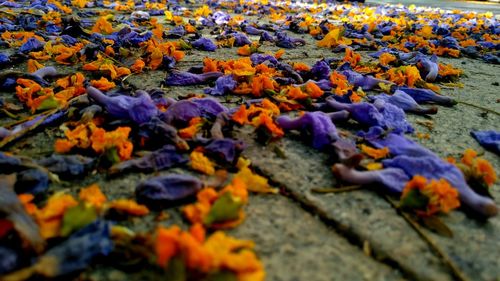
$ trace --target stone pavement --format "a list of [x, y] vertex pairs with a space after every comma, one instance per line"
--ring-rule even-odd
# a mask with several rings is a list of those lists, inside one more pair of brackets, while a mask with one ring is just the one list
[[[441, 217], [454, 233], [452, 238], [444, 237], [421, 227], [415, 227], [391, 205], [392, 199], [378, 192], [376, 186], [342, 193], [323, 194], [315, 193], [311, 189], [334, 187], [337, 183], [331, 171], [330, 155], [313, 149], [301, 141], [300, 137], [292, 135], [265, 146], [256, 142], [252, 126], [235, 130], [235, 136], [244, 140], [248, 146], [244, 153], [258, 172], [270, 179], [272, 185], [280, 188], [280, 193], [275, 195], [252, 194], [246, 210], [247, 218], [243, 224], [229, 232], [239, 238], [255, 240], [258, 255], [265, 264], [268, 280], [447, 280], [500, 280], [500, 216], [494, 217], [487, 221], [478, 220], [461, 211], [456, 211]], [[444, 93], [462, 102], [453, 107], [440, 107], [437, 115], [427, 118], [407, 114], [418, 132], [431, 133], [428, 140], [414, 139], [442, 156], [457, 156], [467, 148], [484, 151], [469, 134], [471, 130], [500, 129], [499, 77], [500, 67], [469, 59], [441, 59], [463, 69], [465, 74], [461, 80], [463, 88], [444, 89]], [[151, 175], [131, 174], [111, 178], [97, 172], [80, 182], [63, 182], [52, 190], [66, 189], [74, 194], [78, 188], [97, 181], [110, 199], [122, 197], [133, 197], [135, 185]], [[60, 132], [56, 127], [39, 133], [17, 143], [9, 151], [35, 157], [46, 155]], [[285, 62], [297, 61], [311, 64], [323, 57], [343, 57], [324, 49], [317, 49], [310, 36], [304, 35], [307, 44], [303, 47], [287, 51], [283, 58]], [[219, 49], [214, 53], [192, 52], [177, 66], [183, 70], [199, 64], [205, 56], [221, 59], [237, 58], [235, 49]], [[158, 71], [132, 76], [127, 81], [141, 89], [157, 88], [166, 73]], [[102, 268], [102, 274], [87, 273], [95, 280], [148, 280], [145, 278], [126, 274], [119, 269]], [[138, 231], [155, 228], [156, 222], [153, 214], [145, 218], [136, 219], [129, 224], [131, 228]], [[174, 97], [191, 93], [200, 93], [204, 87], [172, 87], [163, 89]], [[166, 210], [170, 218], [162, 224], [184, 223], [176, 208]], [[500, 172], [500, 158], [485, 150], [484, 155]], [[434, 121], [433, 131], [416, 123], [422, 119]], [[235, 107], [243, 101], [238, 97], [221, 99]], [[190, 171], [176, 168], [157, 174], [186, 173]], [[500, 199], [500, 187], [497, 183], [492, 189], [493, 196]], [[350, 123], [338, 127], [347, 132], [357, 128]], [[279, 48], [265, 45], [261, 50], [275, 52]]]

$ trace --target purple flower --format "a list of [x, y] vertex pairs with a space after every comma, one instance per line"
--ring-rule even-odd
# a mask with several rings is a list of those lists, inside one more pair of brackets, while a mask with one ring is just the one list
[[298, 47], [299, 46], [303, 46], [306, 44], [305, 40], [296, 38], [289, 37], [286, 33], [287, 32], [277, 32], [276, 34], [276, 38], [275, 43], [276, 41], [276, 46], [289, 49]]
[[22, 171], [17, 173], [17, 179], [15, 187], [16, 193], [23, 193], [38, 194], [44, 191], [48, 188], [49, 184], [49, 176], [45, 170], [38, 169], [30, 169]]
[[438, 75], [439, 68], [437, 63], [437, 59], [436, 55], [434, 55], [429, 58], [426, 56], [419, 53], [418, 53], [416, 57], [415, 58], [418, 64], [419, 62], [422, 67], [423, 67], [425, 75], [425, 80], [430, 82], [435, 81]]
[[211, 141], [208, 145], [204, 146], [204, 152], [213, 158], [222, 160], [223, 162], [231, 164], [235, 163], [241, 153], [245, 147], [244, 143], [240, 140], [236, 140], [228, 138], [224, 138], [222, 139], [218, 139]]
[[192, 46], [198, 50], [209, 51], [213, 52], [214, 51], [218, 48], [217, 47], [213, 41], [207, 38], [202, 37], [197, 40], [193, 42], [192, 41]]
[[385, 80], [374, 78], [373, 76], [367, 75], [365, 76], [352, 70], [351, 69], [349, 63], [345, 63], [340, 68], [336, 69], [348, 79], [349, 83], [355, 86], [360, 87], [364, 90], [370, 90], [378, 87], [379, 83], [388, 84], [393, 84], [392, 82]]
[[329, 116], [322, 112], [318, 111], [314, 112], [307, 112], [301, 116], [295, 119], [292, 119], [288, 116], [281, 116], [276, 119], [276, 123], [285, 130], [298, 130], [305, 135], [309, 135], [312, 142], [312, 147], [316, 149], [322, 149], [329, 145], [338, 138], [337, 131], [335, 126], [329, 117]]
[[412, 177], [416, 175], [421, 175], [429, 179], [438, 179], [443, 178], [449, 182], [454, 187], [458, 190], [460, 196], [460, 200], [462, 203], [476, 212], [486, 217], [490, 217], [496, 215], [498, 211], [494, 201], [490, 198], [475, 193], [468, 185], [461, 171], [456, 166], [441, 159], [435, 155], [419, 157], [412, 157], [404, 155], [400, 155], [392, 159], [387, 159], [383, 161], [384, 167], [397, 168], [404, 170], [406, 174]]
[[85, 175], [93, 166], [94, 162], [93, 158], [86, 157], [79, 155], [58, 155], [54, 154], [49, 157], [41, 159], [38, 161], [38, 164], [46, 168], [51, 172], [57, 174], [60, 178], [65, 179], [73, 179]]
[[412, 156], [417, 157], [434, 155], [434, 153], [426, 148], [403, 136], [399, 134], [391, 133], [387, 134], [379, 127], [373, 127], [366, 133], [358, 133], [358, 135], [362, 137], [368, 141], [372, 145], [378, 148], [388, 147], [390, 151], [391, 155], [395, 156], [400, 155]]
[[250, 60], [251, 59], [253, 65], [257, 65], [263, 63], [267, 61], [271, 64], [274, 65], [278, 64], [278, 60], [273, 56], [272, 55], [255, 53], [250, 56]]
[[10, 62], [10, 58], [9, 56], [2, 53], [0, 53], [0, 66], [5, 66], [9, 64]]
[[329, 64], [323, 60], [321, 60], [316, 62], [313, 66], [310, 71], [310, 73], [315, 80], [324, 80], [328, 81], [330, 74], [331, 69], [330, 68]]
[[179, 25], [174, 28], [168, 31], [167, 32], [167, 36], [168, 38], [172, 38], [177, 39], [183, 37], [186, 33], [185, 29], [183, 25]]
[[337, 178], [350, 183], [355, 184], [364, 184], [362, 185], [377, 183], [381, 184], [384, 187], [390, 192], [395, 193], [399, 193], [403, 190], [405, 185], [410, 179], [403, 170], [396, 168], [388, 168], [379, 170], [367, 171], [359, 171], [347, 166], [343, 164], [335, 164], [333, 167], [333, 171]]
[[37, 39], [33, 37], [30, 37], [19, 49], [19, 51], [23, 53], [28, 53], [33, 51], [37, 51], [43, 49], [45, 43], [40, 41]]
[[22, 259], [19, 253], [16, 251], [12, 249], [8, 248], [4, 246], [0, 246], [0, 275], [3, 275], [12, 271], [13, 271], [22, 265]]
[[386, 103], [382, 100], [376, 100], [374, 104], [364, 102], [351, 104], [337, 102], [332, 96], [326, 99], [328, 106], [335, 110], [345, 110], [349, 112], [352, 119], [363, 125], [371, 127], [374, 126], [379, 126], [386, 129], [392, 130], [396, 133], [410, 133], [414, 130], [410, 123], [407, 120], [403, 110], [389, 103]]
[[154, 103], [148, 93], [140, 90], [136, 92], [137, 96], [133, 97], [123, 95], [110, 97], [105, 95], [99, 90], [91, 86], [88, 86], [87, 91], [88, 95], [98, 103], [104, 107], [110, 115], [116, 118], [130, 120], [137, 124], [141, 124], [149, 121], [152, 117], [157, 115], [158, 111]]
[[404, 92], [397, 89], [394, 94], [390, 95], [385, 94], [381, 94], [373, 96], [369, 96], [369, 98], [372, 102], [379, 99], [396, 106], [402, 109], [406, 112], [410, 112], [418, 114], [436, 114], [438, 109], [435, 107], [425, 108], [421, 106], [410, 96]]
[[262, 32], [260, 37], [259, 42], [274, 42], [275, 40], [274, 38], [269, 32], [265, 31], [263, 32]]
[[162, 120], [163, 120], [169, 124], [175, 124], [180, 123], [185, 124], [195, 117], [201, 117], [209, 119], [213, 119], [220, 113], [229, 111], [225, 106], [223, 106], [218, 100], [211, 98], [194, 98], [192, 99], [179, 101], [173, 104], [163, 113], [161, 115]]
[[251, 35], [259, 35], [263, 33], [265, 31], [260, 29], [253, 27], [255, 26], [249, 25], [245, 25], [243, 28], [243, 30], [246, 34]]
[[162, 209], [179, 203], [186, 199], [194, 196], [203, 187], [203, 183], [198, 179], [192, 176], [177, 174], [171, 174], [173, 175], [161, 176], [151, 178], [146, 181], [139, 184], [135, 191], [138, 201], [145, 204], [149, 207], [155, 209]]
[[500, 155], [500, 132], [498, 131], [488, 130], [490, 131], [472, 131], [471, 134], [483, 147], [492, 151]]
[[188, 72], [173, 71], [166, 77], [165, 81], [165, 85], [170, 86], [181, 86], [196, 85], [205, 84], [218, 78], [218, 77], [223, 76], [223, 72], [209, 72], [201, 74], [196, 74]]
[[231, 17], [230, 15], [221, 11], [217, 11], [211, 15], [212, 20], [216, 23], [214, 24], [221, 25], [226, 24], [230, 21]]
[[234, 46], [239, 47], [251, 44], [252, 42], [246, 35], [242, 33], [237, 32], [229, 35], [235, 39], [234, 44]]
[[45, 276], [51, 278], [76, 272], [88, 268], [94, 259], [100, 256], [106, 256], [113, 250], [113, 243], [110, 237], [110, 223], [101, 220], [98, 220], [86, 226], [70, 236], [67, 240], [51, 249], [38, 259], [38, 264], [47, 259], [55, 261], [55, 266], [54, 271], [50, 270], [46, 272]]
[[398, 89], [404, 92], [410, 96], [418, 103], [434, 103], [446, 106], [454, 106], [457, 102], [453, 99], [449, 97], [436, 94], [436, 93], [429, 89], [414, 88], [404, 87], [398, 87]]
[[204, 93], [207, 94], [215, 96], [219, 96], [224, 95], [230, 93], [236, 88], [237, 84], [232, 75], [226, 75], [220, 77], [216, 80], [215, 85], [213, 88], [208, 88], [204, 90]]
[[175, 145], [180, 149], [186, 149], [188, 146], [184, 140], [178, 136], [176, 128], [168, 124], [159, 118], [155, 116], [150, 120], [140, 125], [138, 135], [145, 140], [148, 147], [153, 148], [163, 147], [166, 143], [170, 143]]
[[178, 153], [175, 147], [171, 145], [166, 145], [158, 150], [152, 152], [140, 158], [130, 160], [118, 163], [110, 168], [110, 173], [115, 174], [127, 172], [138, 172], [149, 173], [163, 170], [167, 169], [184, 164], [188, 162], [188, 158], [186, 155]]

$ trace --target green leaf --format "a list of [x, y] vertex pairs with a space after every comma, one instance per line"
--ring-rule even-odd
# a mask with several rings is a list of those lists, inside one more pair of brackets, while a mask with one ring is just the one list
[[54, 109], [58, 107], [59, 106], [59, 102], [54, 98], [56, 97], [51, 96], [41, 102], [41, 103], [36, 109], [37, 111], [41, 111], [45, 110]]
[[409, 209], [415, 209], [424, 210], [426, 207], [428, 203], [429, 199], [418, 190], [417, 189], [413, 189], [408, 192], [406, 196], [402, 197], [400, 201], [400, 205], [402, 208]]
[[62, 224], [61, 233], [62, 236], [67, 236], [76, 230], [80, 229], [97, 219], [97, 212], [94, 207], [90, 206], [86, 206], [81, 204], [67, 210], [64, 215]]
[[186, 267], [182, 258], [183, 257], [176, 256], [178, 257], [173, 257], [169, 262], [165, 272], [166, 280], [169, 281], [186, 281], [187, 279], [187, 274]]
[[434, 216], [427, 216], [419, 218], [421, 221], [423, 226], [443, 236], [451, 238], [453, 237], [453, 233], [451, 229], [438, 217]]
[[238, 219], [240, 211], [243, 205], [243, 203], [240, 198], [232, 196], [230, 192], [226, 192], [214, 202], [210, 211], [207, 216], [204, 220], [204, 224], [207, 226], [217, 223], [234, 220]]
[[113, 164], [119, 163], [120, 162], [120, 158], [117, 151], [116, 147], [112, 147], [114, 148], [107, 149], [105, 152], [106, 159], [110, 161]]

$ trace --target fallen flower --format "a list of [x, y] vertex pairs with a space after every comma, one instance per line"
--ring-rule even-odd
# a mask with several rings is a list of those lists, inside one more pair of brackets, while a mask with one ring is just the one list
[[223, 75], [223, 73], [219, 72], [208, 72], [201, 74], [196, 74], [188, 72], [172, 71], [165, 79], [165, 85], [172, 86], [179, 86], [198, 85], [207, 83], [214, 80]]
[[484, 131], [471, 131], [471, 135], [484, 147], [494, 152], [499, 155], [500, 155], [500, 132], [498, 131], [491, 130], [488, 130]]
[[88, 86], [87, 91], [88, 95], [98, 103], [104, 107], [110, 115], [116, 118], [125, 118], [131, 120], [137, 124], [141, 124], [149, 121], [154, 116], [158, 114], [158, 111], [156, 107], [148, 93], [140, 90], [136, 92], [137, 97], [132, 97], [123, 95], [117, 96], [107, 96], [97, 89], [91, 86]]
[[148, 179], [149, 180], [143, 182], [138, 185], [135, 192], [138, 202], [146, 204], [149, 207], [153, 209], [165, 208], [178, 203], [183, 200], [193, 196], [202, 188], [203, 184], [197, 178], [187, 175], [168, 175], [166, 176], [160, 176]]
[[277, 118], [276, 121], [279, 126], [286, 130], [298, 130], [305, 134], [309, 134], [311, 139], [312, 145], [315, 149], [323, 149], [334, 141], [339, 138], [336, 128], [329, 117], [325, 113], [317, 111], [318, 112], [307, 112], [295, 119], [283, 115]]

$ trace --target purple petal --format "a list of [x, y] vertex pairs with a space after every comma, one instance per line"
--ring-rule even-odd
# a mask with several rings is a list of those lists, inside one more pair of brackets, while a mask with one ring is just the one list
[[204, 93], [207, 94], [215, 96], [219, 96], [224, 95], [230, 93], [236, 88], [237, 84], [232, 75], [226, 75], [220, 77], [216, 80], [215, 85], [213, 88], [209, 88], [204, 90]]
[[488, 130], [490, 131], [472, 131], [471, 134], [483, 147], [492, 151], [500, 155], [500, 132], [498, 131]]
[[339, 178], [344, 181], [354, 184], [362, 184], [364, 185], [369, 184], [378, 183], [385, 187], [389, 192], [398, 193], [403, 191], [405, 185], [410, 179], [402, 169], [394, 168], [388, 168], [380, 170], [368, 171], [359, 171], [349, 167], [343, 164], [335, 164], [333, 167], [334, 174]]
[[150, 119], [158, 114], [156, 106], [147, 92], [143, 91], [137, 91], [137, 97], [124, 96], [124, 95], [110, 97], [104, 94], [99, 90], [91, 86], [88, 86], [87, 91], [88, 95], [98, 103], [103, 106], [110, 115], [116, 118], [131, 120], [137, 124], [141, 124], [149, 121]]
[[425, 103], [434, 103], [446, 106], [452, 106], [456, 104], [455, 100], [449, 97], [436, 94], [436, 93], [429, 89], [414, 88], [404, 87], [399, 87], [398, 89], [404, 92], [413, 98], [418, 104]]
[[314, 112], [307, 112], [294, 120], [287, 116], [281, 116], [276, 119], [276, 123], [285, 130], [298, 130], [304, 133], [310, 134], [313, 148], [318, 149], [322, 149], [334, 141], [338, 139], [337, 131], [329, 116], [322, 112], [318, 111]]
[[418, 114], [435, 114], [438, 112], [436, 107], [425, 108], [421, 106], [410, 96], [404, 92], [397, 89], [393, 95], [382, 94], [374, 96], [369, 97], [372, 101], [380, 99], [384, 101], [392, 104], [402, 109], [406, 112], [412, 112]]
[[55, 272], [50, 272], [49, 276], [45, 277], [55, 277], [79, 271], [88, 267], [96, 257], [102, 256], [106, 256], [113, 250], [113, 243], [110, 237], [110, 223], [101, 220], [97, 220], [71, 235], [67, 240], [51, 249], [40, 258], [39, 261], [46, 258], [55, 259], [57, 267]]
[[194, 196], [203, 186], [202, 182], [193, 176], [185, 175], [175, 174], [173, 175], [161, 176], [152, 178], [138, 185], [136, 189], [136, 196], [139, 202], [146, 203], [150, 208], [159, 209], [171, 206], [178, 203], [183, 200]]
[[217, 47], [213, 41], [207, 38], [202, 37], [192, 43], [192, 46], [197, 49], [199, 50], [208, 51], [214, 51], [218, 48]]
[[147, 155], [140, 158], [125, 161], [115, 165], [110, 168], [110, 173], [113, 174], [128, 172], [142, 172], [147, 173], [159, 171], [167, 169], [187, 163], [189, 159], [186, 155], [178, 153], [175, 147], [171, 145], [165, 145], [164, 147], [158, 150], [154, 151]]
[[204, 151], [207, 155], [211, 156], [216, 159], [221, 159], [225, 162], [230, 164], [231, 163], [235, 163], [245, 146], [243, 141], [226, 138], [222, 139], [217, 139], [212, 141], [204, 147]]
[[168, 86], [179, 86], [198, 85], [207, 83], [214, 80], [223, 75], [223, 73], [219, 72], [209, 72], [201, 74], [196, 74], [188, 72], [172, 71], [166, 78], [164, 83]]

